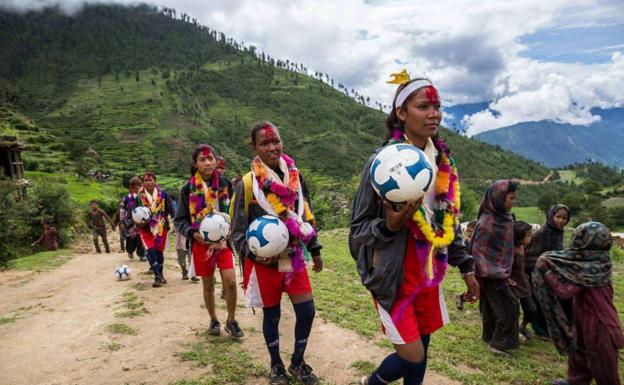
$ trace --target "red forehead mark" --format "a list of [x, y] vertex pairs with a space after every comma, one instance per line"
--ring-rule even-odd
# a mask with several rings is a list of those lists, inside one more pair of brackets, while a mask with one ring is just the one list
[[264, 129], [265, 138], [271, 140], [277, 138], [277, 132], [274, 130], [272, 126], [266, 125], [262, 128]]
[[212, 153], [209, 148], [208, 150], [207, 148], [205, 149], [204, 149], [200, 152], [200, 156], [201, 155], [205, 157], [209, 157], [213, 154]]
[[437, 89], [433, 86], [427, 86], [426, 89], [426, 95], [429, 102], [433, 104], [439, 104], [440, 102]]

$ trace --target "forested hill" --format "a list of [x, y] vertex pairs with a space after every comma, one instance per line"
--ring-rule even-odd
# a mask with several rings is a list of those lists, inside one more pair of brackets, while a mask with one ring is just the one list
[[[251, 154], [247, 135], [254, 122], [268, 118], [281, 128], [287, 152], [295, 156], [300, 167], [332, 184], [352, 180], [374, 148], [380, 144], [385, 130], [385, 115], [377, 109], [366, 106], [364, 97], [339, 85], [324, 74], [309, 75], [304, 65], [272, 58], [205, 26], [200, 25], [188, 15], [180, 15], [171, 9], [158, 9], [151, 6], [89, 5], [77, 14], [67, 16], [54, 8], [19, 14], [0, 9], [0, 127], [28, 141], [31, 146], [24, 156], [27, 168], [60, 172], [84, 171], [86, 167], [103, 169], [115, 174], [153, 169], [159, 173], [172, 176], [186, 176], [190, 149], [194, 143], [207, 142], [214, 145], [225, 157], [233, 174], [246, 170]], [[443, 131], [456, 155], [463, 178], [491, 179], [505, 177], [540, 179], [548, 172], [545, 168], [501, 149]]]

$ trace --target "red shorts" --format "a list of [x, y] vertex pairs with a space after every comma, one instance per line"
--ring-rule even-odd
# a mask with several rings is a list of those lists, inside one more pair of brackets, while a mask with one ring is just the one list
[[421, 282], [425, 277], [423, 267], [419, 261], [417, 255], [416, 244], [412, 236], [408, 236], [403, 264], [403, 282], [397, 291], [395, 301], [389, 313], [375, 301], [375, 305], [382, 325], [382, 330], [393, 344], [401, 345], [410, 343], [419, 339], [421, 335], [429, 335], [440, 328], [449, 321], [448, 315], [442, 291], [440, 285], [426, 288], [421, 288]]
[[271, 307], [280, 303], [282, 295], [284, 292], [290, 295], [306, 294], [312, 292], [310, 281], [306, 270], [291, 273], [279, 272], [275, 266], [266, 266], [248, 259], [244, 260], [244, 275], [243, 286], [245, 293], [245, 301], [247, 307]]
[[427, 335], [432, 333], [441, 328], [444, 324], [448, 323], [448, 315], [441, 290], [440, 285], [438, 287], [427, 289], [419, 293], [413, 298], [397, 298], [389, 313], [375, 301], [375, 305], [382, 325], [382, 330], [393, 344], [399, 345], [411, 343], [419, 339], [421, 335]]
[[155, 248], [157, 252], [163, 252], [165, 248], [166, 244], [167, 234], [167, 229], [163, 229], [162, 235], [156, 238], [149, 229], [139, 228], [138, 227], [140, 237], [144, 245], [146, 250], [150, 249]]
[[208, 247], [197, 242], [193, 242], [191, 251], [192, 255], [191, 265], [191, 274], [194, 270], [196, 276], [206, 276], [208, 277], [213, 276], [217, 267], [221, 270], [234, 269], [234, 258], [232, 250], [228, 247], [216, 251], [209, 257], [207, 251]]

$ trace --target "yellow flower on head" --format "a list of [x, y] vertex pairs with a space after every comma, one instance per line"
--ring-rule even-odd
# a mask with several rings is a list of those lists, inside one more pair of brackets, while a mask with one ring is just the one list
[[404, 69], [400, 72], [398, 73], [394, 73], [390, 74], [391, 80], [387, 81], [387, 83], [392, 84], [404, 84], [410, 81], [410, 77], [406, 69]]

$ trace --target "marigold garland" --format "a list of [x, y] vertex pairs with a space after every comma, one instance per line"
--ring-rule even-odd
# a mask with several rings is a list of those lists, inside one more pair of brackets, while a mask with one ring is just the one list
[[[293, 271], [297, 272], [305, 270], [305, 262], [303, 248], [317, 233], [312, 225], [306, 232], [301, 225], [294, 214], [296, 212], [295, 203], [299, 197], [299, 190], [301, 187], [299, 181], [299, 173], [293, 159], [282, 153], [282, 158], [285, 162], [288, 170], [288, 184], [284, 185], [281, 181], [269, 179], [263, 163], [258, 156], [252, 162], [252, 168], [259, 186], [264, 191], [266, 199], [273, 209], [276, 214], [282, 218], [291, 236], [288, 248]], [[304, 201], [304, 208], [303, 219], [307, 222], [312, 222], [314, 218], [309, 206], [308, 202]], [[292, 274], [288, 273], [286, 279], [288, 280], [292, 279]]]
[[156, 238], [156, 244], [160, 245], [162, 241], [162, 235], [164, 231], [164, 226], [166, 217], [165, 210], [165, 205], [164, 192], [157, 186], [155, 185], [153, 193], [156, 193], [156, 201], [149, 200], [153, 196], [143, 186], [139, 193], [141, 205], [149, 208], [152, 214], [149, 224], [150, 231]]
[[[219, 175], [218, 173], [214, 172], [212, 176], [212, 182], [210, 187], [206, 185], [206, 184], [198, 170], [190, 180], [189, 207], [189, 211], [193, 228], [197, 230], [201, 222], [205, 216], [213, 212], [217, 198]], [[207, 195], [205, 190], [208, 190]]]
[[[434, 226], [426, 220], [423, 207], [416, 211], [412, 218], [425, 239], [436, 249], [442, 249], [448, 246], [454, 239], [455, 235], [455, 231], [454, 227], [457, 222], [457, 217], [459, 213], [459, 185], [456, 167], [448, 149], [441, 140], [437, 139], [433, 142], [439, 151], [437, 162], [438, 171], [436, 175], [435, 188], [434, 214], [430, 221], [434, 224], [439, 223], [438, 230], [434, 230]], [[411, 144], [408, 139], [407, 143]]]

